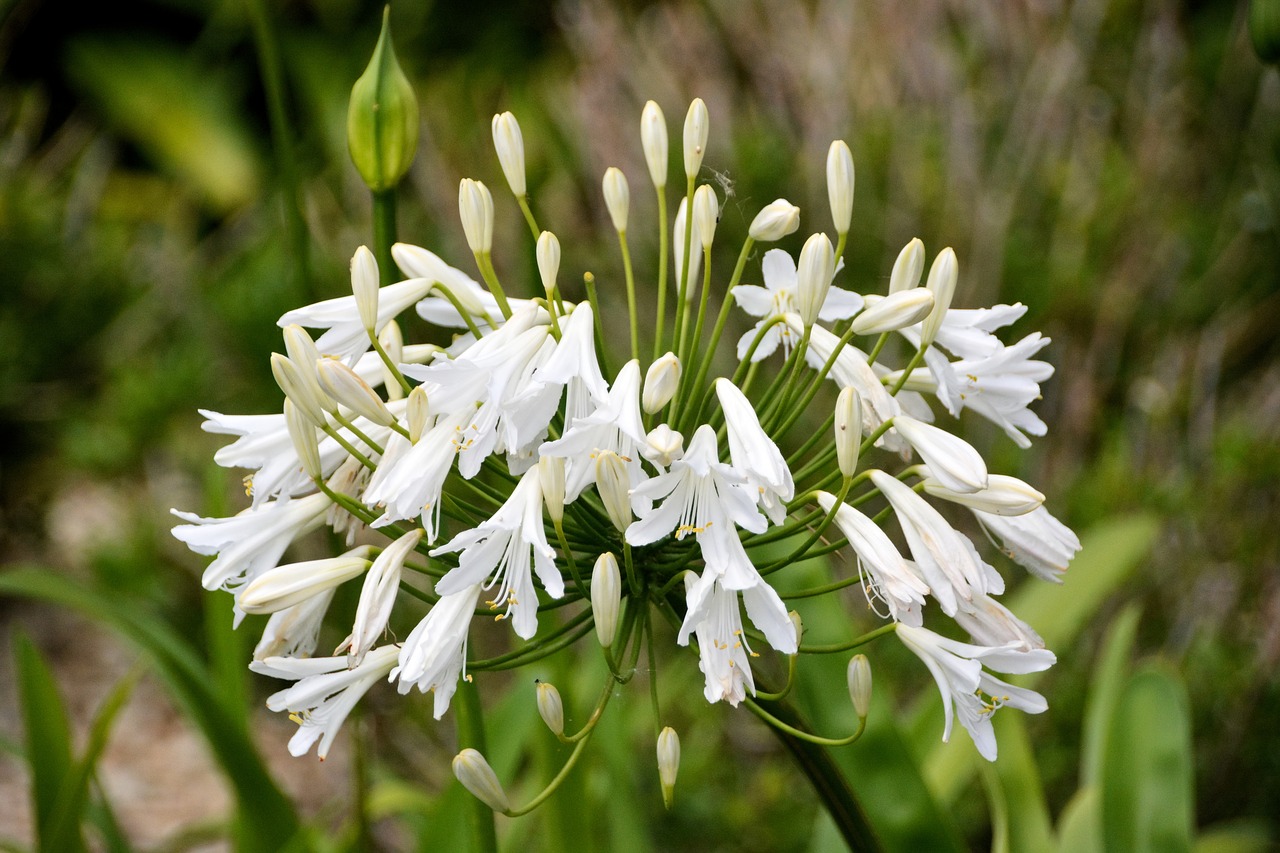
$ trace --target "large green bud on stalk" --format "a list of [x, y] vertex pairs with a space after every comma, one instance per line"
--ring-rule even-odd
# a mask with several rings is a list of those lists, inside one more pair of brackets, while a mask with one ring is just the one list
[[1249, 30], [1255, 51], [1264, 62], [1273, 63], [1280, 62], [1280, 0], [1252, 0], [1250, 5]]
[[418, 138], [419, 112], [413, 89], [397, 60], [390, 36], [389, 23], [390, 8], [384, 10], [382, 30], [367, 68], [353, 86], [348, 113], [348, 144], [353, 163], [370, 189], [375, 192], [383, 192], [395, 186], [408, 170], [414, 157]]

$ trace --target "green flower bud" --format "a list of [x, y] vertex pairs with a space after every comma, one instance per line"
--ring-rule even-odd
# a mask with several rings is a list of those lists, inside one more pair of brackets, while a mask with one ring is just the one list
[[380, 36], [366, 70], [353, 86], [348, 111], [348, 144], [352, 161], [371, 191], [380, 192], [393, 188], [407, 172], [413, 160], [418, 140], [419, 111], [413, 89], [396, 58], [389, 31], [390, 7], [386, 7]]

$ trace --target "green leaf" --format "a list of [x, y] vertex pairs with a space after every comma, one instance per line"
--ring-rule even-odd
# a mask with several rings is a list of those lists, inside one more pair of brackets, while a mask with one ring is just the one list
[[1195, 844], [1195, 853], [1263, 853], [1274, 850], [1270, 828], [1267, 820], [1245, 818], [1211, 826], [1198, 837]]
[[1006, 712], [997, 715], [993, 721], [999, 747], [999, 759], [986, 767], [991, 771], [991, 781], [987, 786], [988, 790], [995, 788], [1006, 809], [1008, 850], [1016, 851], [1049, 850], [1053, 845], [1052, 827], [1042, 784], [1031, 744], [1022, 715]]
[[1179, 678], [1159, 667], [1151, 667], [1134, 676], [1120, 698], [1109, 728], [1107, 749], [1102, 768], [1102, 822], [1104, 849], [1125, 853], [1175, 853], [1192, 850], [1194, 787], [1190, 724], [1185, 690]]
[[1081, 787], [1068, 803], [1060, 816], [1058, 831], [1058, 853], [1101, 853], [1102, 849], [1100, 802], [1100, 796], [1096, 787]]
[[1136, 605], [1130, 605], [1113, 621], [1095, 665], [1086, 702], [1083, 729], [1081, 787], [1100, 784], [1102, 764], [1105, 758], [1109, 725], [1128, 674], [1140, 612]]

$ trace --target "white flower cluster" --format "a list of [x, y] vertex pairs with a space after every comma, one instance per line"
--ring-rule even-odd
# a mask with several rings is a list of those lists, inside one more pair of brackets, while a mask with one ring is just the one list
[[[361, 247], [351, 262], [352, 294], [288, 312], [280, 319], [286, 351], [271, 360], [286, 401], [281, 414], [230, 416], [205, 411], [205, 430], [237, 437], [214, 456], [217, 464], [249, 469], [250, 508], [231, 518], [205, 518], [183, 512], [173, 534], [198, 553], [214, 556], [202, 584], [234, 594], [236, 615], [271, 614], [251, 667], [294, 684], [268, 700], [301, 723], [289, 749], [324, 756], [353, 704], [379, 680], [434, 694], [434, 716], [444, 715], [460, 679], [491, 664], [467, 658], [468, 634], [475, 618], [508, 619], [517, 638], [538, 641], [504, 656], [502, 666], [530, 662], [595, 631], [619, 683], [655, 621], [670, 620], [679, 646], [695, 641], [708, 702], [748, 703], [755, 694], [752, 641], [786, 656], [804, 652], [799, 624], [767, 576], [846, 542], [853, 561], [832, 563], [838, 578], [863, 587], [872, 605], [933, 674], [946, 701], [946, 738], [955, 713], [986, 758], [997, 753], [989, 717], [1000, 705], [1042, 712], [1045, 699], [990, 675], [1043, 670], [1055, 661], [1037, 634], [997, 601], [1005, 580], [938, 506], [963, 506], [1011, 559], [1043, 579], [1057, 581], [1080, 544], [1042, 505], [1043, 495], [1019, 480], [990, 473], [975, 448], [936, 424], [929, 396], [953, 417], [966, 409], [997, 424], [1021, 447], [1046, 427], [1028, 408], [1053, 368], [1031, 358], [1049, 341], [1034, 333], [1009, 346], [992, 334], [1026, 312], [1021, 304], [974, 310], [951, 308], [959, 267], [950, 248], [936, 255], [924, 283], [925, 247], [913, 239], [896, 259], [887, 293], [859, 293], [833, 286], [851, 221], [854, 162], [844, 142], [832, 144], [827, 177], [837, 242], [818, 232], [795, 258], [778, 248], [763, 253], [761, 286], [739, 284], [759, 245], [796, 232], [800, 209], [781, 199], [759, 211], [726, 287], [711, 283], [719, 208], [713, 189], [697, 185], [710, 121], [700, 99], [688, 111], [683, 148], [686, 189], [667, 240], [667, 126], [656, 103], [645, 108], [640, 135], [661, 217], [653, 341], [642, 342], [628, 240], [630, 189], [621, 170], [609, 169], [602, 188], [622, 251], [629, 307], [630, 358], [615, 371], [607, 369], [605, 337], [628, 338], [620, 319], [601, 316], [589, 274], [586, 300], [567, 303], [558, 284], [561, 244], [537, 225], [526, 203], [523, 138], [509, 112], [492, 125], [503, 171], [534, 233], [540, 281], [509, 297], [492, 263], [494, 201], [482, 182], [461, 182], [460, 217], [483, 284], [426, 249], [398, 243], [389, 250], [404, 280], [382, 287], [373, 254]], [[354, 623], [332, 656], [314, 657], [322, 622], [338, 585], [363, 578]], [[291, 542], [328, 525], [350, 549], [333, 558], [280, 564]], [[737, 343], [732, 376], [717, 376], [716, 349], [735, 305], [759, 321]], [[404, 343], [396, 318], [410, 308], [429, 324], [455, 332], [448, 347]], [[430, 606], [403, 642], [388, 641], [391, 613], [423, 606]], [[499, 803], [480, 756], [466, 753], [454, 765]], [[953, 641], [923, 626], [930, 609], [952, 618], [972, 642]], [[541, 684], [538, 707], [563, 730], [558, 693]], [[765, 559], [766, 547], [806, 542], [786, 560]], [[897, 346], [910, 355], [904, 368], [889, 369], [880, 357]], [[850, 676], [863, 707], [870, 678]]]

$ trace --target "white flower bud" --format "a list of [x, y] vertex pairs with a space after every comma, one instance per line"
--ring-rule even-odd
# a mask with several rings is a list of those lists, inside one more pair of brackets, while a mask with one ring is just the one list
[[615, 167], [611, 167], [606, 170], [603, 180], [603, 192], [607, 208], [616, 232], [623, 233], [627, 230], [630, 198], [628, 182], [623, 172]]
[[649, 100], [643, 110], [641, 122], [641, 134], [642, 146], [649, 170], [652, 182], [657, 189], [661, 190], [666, 186], [668, 170], [668, 134], [663, 112], [656, 102]]
[[297, 370], [297, 376], [323, 410], [330, 412], [336, 411], [336, 406], [319, 384], [314, 368], [315, 362], [321, 358], [321, 354], [307, 331], [297, 324], [291, 324], [283, 329], [283, 337], [288, 357]]
[[362, 547], [340, 557], [309, 561], [280, 566], [265, 572], [246, 585], [241, 591], [237, 603], [240, 609], [249, 614], [273, 613], [299, 603], [358, 576], [366, 571], [371, 564], [367, 559], [368, 547]]
[[494, 116], [492, 120], [492, 135], [498, 158], [507, 181], [515, 197], [522, 197], [526, 195], [525, 155], [521, 131], [518, 122], [512, 113], [508, 111]]
[[927, 286], [934, 296], [934, 308], [923, 324], [921, 337], [923, 346], [931, 344], [936, 337], [953, 297], [958, 277], [958, 264], [954, 251], [948, 247], [937, 256], [929, 271]]
[[758, 242], [774, 242], [796, 231], [799, 225], [800, 208], [783, 199], [777, 199], [760, 210], [749, 227], [749, 237]]
[[673, 398], [678, 388], [682, 371], [681, 363], [674, 353], [668, 352], [652, 364], [646, 373], [642, 395], [642, 405], [645, 412], [651, 414], [658, 412]]
[[598, 491], [611, 521], [620, 532], [624, 532], [631, 523], [632, 517], [630, 502], [630, 481], [625, 461], [616, 453], [611, 451], [602, 451], [597, 454], [595, 461], [595, 471]]
[[[681, 198], [673, 224], [673, 250], [672, 255], [675, 280], [679, 282], [683, 272], [686, 223], [689, 221], [687, 199]], [[685, 299], [690, 300], [696, 295], [702, 258], [702, 254], [698, 249], [700, 242], [698, 220], [694, 218], [692, 224], [693, 231], [690, 237], [690, 249], [688, 257], [688, 275]]]
[[371, 251], [366, 246], [359, 246], [351, 260], [350, 269], [352, 288], [358, 312], [365, 329], [371, 331], [376, 327], [380, 286], [378, 265]]
[[430, 412], [427, 391], [421, 386], [416, 386], [411, 391], [408, 397], [406, 408], [407, 429], [411, 443], [416, 444], [425, 430], [430, 416]]
[[703, 185], [696, 190], [694, 198], [694, 206], [695, 234], [700, 240], [703, 251], [710, 251], [719, 217], [719, 203], [714, 190], [708, 185]]
[[804, 628], [803, 627], [803, 621], [798, 611], [792, 610], [787, 613], [793, 626], [795, 633], [795, 642], [797, 649], [797, 653], [802, 640]]
[[303, 468], [310, 478], [317, 479], [322, 476], [322, 470], [315, 425], [300, 412], [290, 399], [286, 397], [284, 404], [284, 413], [288, 431]]
[[935, 497], [985, 512], [1003, 516], [1019, 516], [1032, 512], [1043, 504], [1044, 495], [1020, 479], [1009, 476], [992, 474], [988, 476], [987, 488], [967, 493], [948, 488], [933, 476], [926, 476], [922, 483], [925, 492]]
[[[404, 345], [402, 332], [398, 323], [394, 320], [390, 320], [378, 334], [379, 344], [387, 355], [392, 364], [399, 364], [404, 362]], [[383, 377], [383, 384], [387, 395], [388, 401], [399, 400], [404, 397], [404, 392], [397, 378], [384, 363], [382, 367]]]
[[651, 462], [664, 468], [669, 467], [673, 461], [677, 461], [683, 457], [683, 437], [681, 433], [671, 429], [666, 423], [658, 425], [646, 435], [646, 445], [642, 450], [642, 455]]
[[709, 129], [709, 116], [705, 103], [699, 98], [695, 98], [690, 106], [685, 119], [683, 134], [683, 152], [686, 178], [694, 178], [700, 170], [705, 153]]
[[681, 751], [679, 738], [675, 730], [669, 726], [662, 729], [657, 740], [657, 760], [660, 780], [665, 808], [670, 809], [674, 801], [674, 787], [676, 783], [679, 768]]
[[829, 149], [826, 166], [829, 200], [836, 232], [840, 235], [845, 235], [849, 231], [851, 220], [855, 183], [855, 173], [853, 159], [848, 145], [841, 139], [832, 143]]
[[596, 634], [601, 645], [607, 647], [612, 645], [616, 635], [621, 598], [621, 578], [617, 558], [611, 552], [605, 552], [598, 557], [592, 571], [590, 594]]
[[289, 358], [278, 353], [273, 353], [271, 357], [271, 367], [274, 378], [287, 399], [291, 400], [301, 414], [318, 427], [323, 427], [328, 423], [316, 393], [313, 393], [304, 381], [298, 368]]
[[872, 686], [872, 677], [869, 661], [865, 655], [857, 654], [850, 660], [847, 671], [848, 686], [852, 703], [860, 720], [864, 720], [868, 715]]
[[851, 477], [856, 472], [862, 436], [862, 425], [861, 398], [852, 386], [846, 386], [839, 394], [835, 408], [834, 427], [838, 466], [843, 477]]
[[565, 479], [565, 459], [561, 457], [544, 456], [539, 459], [538, 465], [540, 485], [548, 515], [554, 524], [560, 523], [564, 517]]
[[536, 260], [543, 286], [548, 299], [552, 297], [556, 285], [556, 281], [561, 259], [561, 246], [555, 235], [548, 231], [543, 231], [539, 236], [536, 247]]
[[493, 235], [494, 211], [492, 196], [484, 183], [465, 177], [460, 183], [459, 194], [459, 210], [464, 231], [469, 247], [474, 254], [486, 254], [491, 251]]
[[856, 334], [877, 334], [896, 330], [916, 324], [929, 315], [934, 305], [933, 293], [926, 288], [913, 288], [893, 293], [885, 297], [867, 296], [865, 302], [866, 308], [853, 319], [852, 328]]
[[321, 358], [316, 363], [316, 372], [322, 388], [335, 400], [355, 413], [381, 426], [390, 426], [395, 420], [383, 401], [363, 379], [344, 363], [332, 358]]
[[496, 775], [482, 754], [475, 749], [466, 748], [456, 755], [452, 762], [452, 768], [455, 776], [468, 791], [496, 812], [504, 813], [510, 810], [510, 801]]
[[924, 245], [919, 238], [913, 238], [900, 252], [895, 262], [891, 275], [889, 293], [891, 294], [907, 290], [918, 286], [923, 271], [925, 255]]
[[537, 707], [539, 714], [544, 722], [554, 735], [561, 736], [564, 732], [564, 717], [563, 702], [557, 688], [552, 684], [541, 681], [536, 681]]
[[901, 436], [921, 457], [928, 466], [931, 473], [944, 487], [960, 493], [972, 493], [988, 488], [989, 478], [985, 463], [979, 453], [963, 439], [937, 427], [903, 415], [896, 415], [893, 420], [893, 426]]
[[819, 232], [811, 236], [803, 246], [798, 263], [796, 300], [798, 313], [805, 328], [811, 327], [817, 318], [831, 285], [835, 265], [834, 250], [828, 236]]

